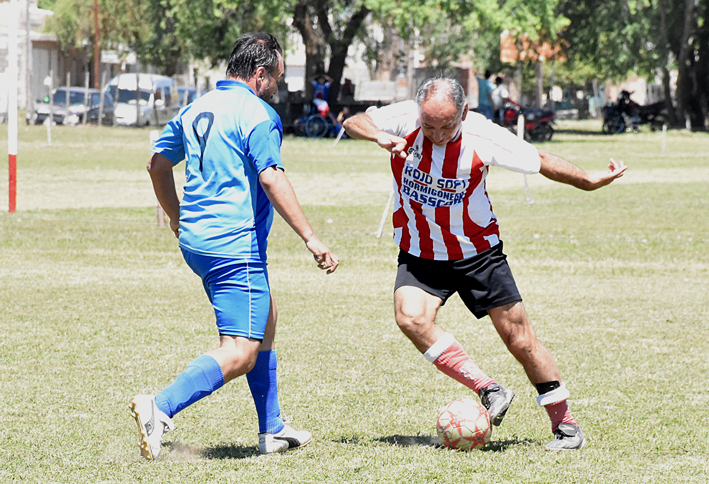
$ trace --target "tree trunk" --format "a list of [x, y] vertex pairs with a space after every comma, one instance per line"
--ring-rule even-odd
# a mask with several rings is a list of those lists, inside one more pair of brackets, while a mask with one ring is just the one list
[[[697, 59], [695, 71], [695, 78], [697, 81], [698, 99], [702, 115], [704, 128], [707, 129], [707, 119], [709, 116], [709, 25], [705, 22], [703, 26], [699, 27], [697, 31], [698, 40]], [[697, 13], [706, 19], [709, 12], [709, 2], [703, 2], [701, 5], [702, 11]]]
[[346, 62], [347, 55], [349, 47], [353, 42], [354, 38], [370, 11], [365, 5], [361, 5], [359, 9], [355, 12], [346, 24], [346, 26], [338, 38], [338, 33], [333, 30], [329, 20], [329, 6], [326, 1], [320, 0], [317, 5], [318, 22], [322, 30], [324, 37], [330, 48], [331, 55], [328, 72], [328, 76], [332, 79], [329, 93], [330, 103], [332, 105], [336, 104], [339, 94], [342, 76]]
[[686, 118], [691, 96], [692, 87], [693, 83], [689, 75], [689, 54], [690, 50], [689, 39], [691, 33], [692, 27], [694, 0], [685, 0], [684, 19], [682, 38], [678, 60], [679, 71], [677, 85], [677, 90], [678, 110], [677, 114], [678, 122], [682, 123]]
[[298, 30], [302, 37], [306, 49], [305, 90], [306, 99], [312, 99], [313, 95], [312, 81], [320, 72], [324, 72], [324, 61], [326, 48], [322, 33], [314, 23], [314, 17], [309, 8], [310, 4], [308, 0], [299, 0], [295, 7], [293, 23]]
[[665, 103], [665, 108], [668, 114], [668, 121], [671, 126], [677, 126], [678, 122], [676, 117], [676, 113], [671, 94], [670, 77], [670, 73], [668, 67], [670, 61], [669, 56], [670, 49], [669, 40], [669, 36], [667, 31], [666, 14], [663, 0], [658, 0], [658, 6], [660, 25], [660, 33], [662, 37], [661, 44], [662, 55], [664, 63], [662, 69], [662, 79]]

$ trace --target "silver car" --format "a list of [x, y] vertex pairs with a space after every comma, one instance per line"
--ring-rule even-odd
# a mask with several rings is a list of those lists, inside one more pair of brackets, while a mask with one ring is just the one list
[[[84, 106], [86, 89], [78, 87], [63, 87], [55, 89], [51, 102], [49, 96], [35, 102], [35, 111], [27, 116], [27, 124], [43, 124], [50, 115], [51, 108], [53, 122], [57, 124], [75, 125], [83, 122], [85, 111], [88, 115], [87, 122], [97, 124], [98, 120], [100, 99], [100, 91], [95, 89], [88, 89], [87, 107]], [[105, 92], [104, 99], [101, 124], [113, 125], [114, 104], [110, 93]], [[67, 104], [67, 92], [69, 101]]]

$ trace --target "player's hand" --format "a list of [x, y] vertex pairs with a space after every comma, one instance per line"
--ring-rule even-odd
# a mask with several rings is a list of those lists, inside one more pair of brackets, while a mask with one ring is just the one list
[[171, 219], [169, 224], [170, 228], [178, 239], [179, 239], [179, 229], [180, 227], [179, 220], [175, 220]]
[[327, 275], [335, 271], [339, 264], [339, 258], [323, 243], [316, 237], [314, 237], [306, 243], [306, 246], [313, 255], [314, 258], [317, 263], [319, 269], [326, 270]]
[[590, 190], [594, 190], [600, 188], [609, 184], [618, 178], [622, 177], [627, 168], [623, 161], [618, 162], [611, 158], [609, 161], [608, 171], [589, 175], [590, 179]]
[[378, 136], [376, 140], [379, 146], [394, 154], [406, 159], [408, 155], [406, 152], [406, 141], [405, 139], [385, 132], [381, 132]]

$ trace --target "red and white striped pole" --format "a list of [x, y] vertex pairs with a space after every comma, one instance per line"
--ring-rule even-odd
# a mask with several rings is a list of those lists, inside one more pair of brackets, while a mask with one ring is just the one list
[[9, 165], [9, 213], [15, 213], [16, 209], [17, 158], [18, 144], [18, 55], [17, 46], [18, 10], [17, 0], [10, 0], [10, 9], [8, 63], [9, 61], [8, 76], [8, 143]]

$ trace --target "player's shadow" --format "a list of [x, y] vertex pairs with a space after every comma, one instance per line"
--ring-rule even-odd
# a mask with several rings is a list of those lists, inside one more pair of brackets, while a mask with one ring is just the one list
[[163, 447], [171, 450], [171, 457], [176, 460], [195, 458], [199, 457], [207, 459], [223, 460], [228, 459], [243, 459], [250, 458], [256, 455], [260, 455], [258, 447], [254, 446], [246, 446], [234, 444], [230, 444], [218, 445], [210, 447], [194, 447], [178, 442], [164, 442]]
[[440, 441], [437, 437], [425, 436], [416, 436], [394, 435], [392, 436], [382, 437], [374, 439], [376, 441], [396, 446], [408, 447], [411, 446], [438, 447], [443, 447]]
[[[392, 445], [405, 447], [412, 446], [418, 446], [442, 448], [444, 447], [437, 437], [423, 436], [412, 436], [394, 435], [375, 439], [373, 440]], [[529, 439], [508, 439], [504, 440], [494, 440], [488, 443], [481, 451], [484, 452], [503, 452], [512, 447], [539, 445], [539, 442]]]
[[480, 451], [485, 452], [505, 452], [508, 448], [517, 447], [522, 447], [537, 446], [541, 443], [528, 438], [524, 439], [512, 438], [514, 439], [496, 440], [491, 441]]

